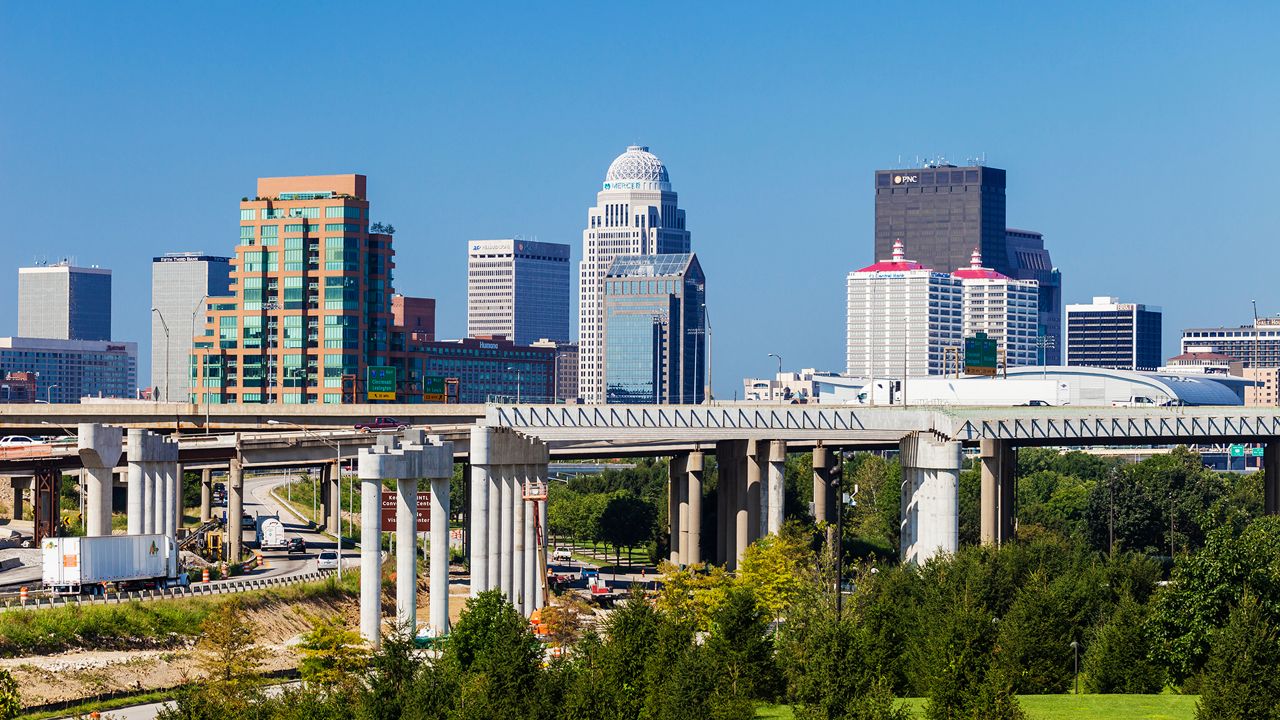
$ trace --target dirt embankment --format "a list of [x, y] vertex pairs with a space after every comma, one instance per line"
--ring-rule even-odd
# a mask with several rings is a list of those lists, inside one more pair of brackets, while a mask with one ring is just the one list
[[[78, 699], [88, 699], [107, 692], [131, 690], [141, 691], [177, 686], [200, 676], [193, 642], [187, 642], [180, 647], [161, 650], [115, 651], [75, 651], [51, 655], [20, 657], [0, 660], [0, 666], [9, 670], [17, 681], [24, 706]], [[352, 627], [358, 626], [358, 603], [353, 600], [310, 599], [306, 601], [277, 602], [259, 606], [247, 611], [250, 620], [258, 631], [258, 643], [267, 653], [263, 671], [280, 670], [296, 667], [298, 660], [294, 647], [300, 634], [309, 629], [305, 614], [318, 615], [341, 613]]]

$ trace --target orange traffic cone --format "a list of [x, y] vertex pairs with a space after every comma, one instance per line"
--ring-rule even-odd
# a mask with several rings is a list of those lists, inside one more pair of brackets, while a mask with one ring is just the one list
[[210, 572], [208, 567], [204, 567], [202, 574], [202, 582], [206, 583], [210, 582]]

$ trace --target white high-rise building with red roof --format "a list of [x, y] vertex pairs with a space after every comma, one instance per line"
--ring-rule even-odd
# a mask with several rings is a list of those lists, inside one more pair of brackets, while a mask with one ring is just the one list
[[1037, 281], [1013, 279], [991, 268], [984, 267], [980, 250], [976, 248], [972, 252], [970, 266], [956, 270], [952, 275], [961, 280], [963, 288], [963, 337], [971, 337], [980, 332], [997, 341], [997, 351], [1003, 354], [1006, 367], [1037, 365], [1037, 332], [1039, 317], [1039, 285]]
[[847, 374], [858, 377], [892, 377], [938, 375], [946, 373], [948, 348], [954, 353], [963, 346], [963, 282], [948, 272], [939, 272], [907, 259], [902, 241], [895, 241], [891, 258], [847, 274]]

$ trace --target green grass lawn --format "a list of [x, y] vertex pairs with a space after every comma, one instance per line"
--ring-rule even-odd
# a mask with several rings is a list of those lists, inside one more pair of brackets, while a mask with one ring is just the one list
[[[1086, 695], [1046, 695], [1020, 696], [1019, 701], [1030, 720], [1062, 720], [1088, 717], [1093, 720], [1192, 720], [1198, 696], [1166, 694], [1156, 695]], [[789, 720], [794, 716], [788, 706], [765, 706], [757, 711], [756, 717]], [[917, 717], [923, 717], [924, 699], [913, 698], [903, 701]]]

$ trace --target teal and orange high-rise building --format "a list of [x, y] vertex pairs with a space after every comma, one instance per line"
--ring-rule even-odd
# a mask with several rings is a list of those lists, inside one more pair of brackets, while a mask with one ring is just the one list
[[240, 239], [231, 265], [231, 297], [209, 300], [203, 323], [198, 320], [191, 358], [192, 402], [227, 403], [338, 403], [359, 400], [367, 367], [391, 365], [391, 309], [393, 254], [391, 234], [375, 223], [371, 229], [365, 175], [343, 175], [260, 178], [255, 196], [240, 201]]

